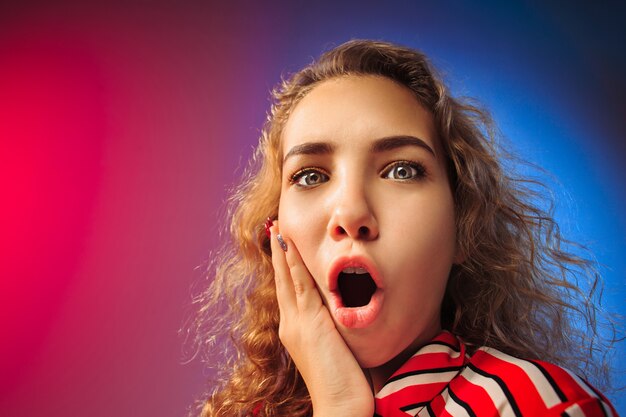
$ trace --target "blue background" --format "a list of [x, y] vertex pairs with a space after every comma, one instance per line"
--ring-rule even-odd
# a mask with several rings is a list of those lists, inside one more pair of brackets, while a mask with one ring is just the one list
[[[526, 159], [545, 168], [551, 175], [528, 171], [551, 185], [557, 205], [555, 213], [565, 236], [585, 244], [596, 256], [605, 281], [603, 307], [611, 313], [626, 314], [626, 171], [626, 36], [624, 7], [617, 2], [373, 1], [182, 2], [166, 1], [85, 2], [28, 0], [0, 3], [0, 322], [4, 337], [0, 349], [0, 414], [8, 416], [146, 416], [182, 416], [206, 388], [207, 373], [178, 331], [192, 315], [191, 295], [205, 284], [202, 265], [219, 240], [215, 223], [229, 186], [236, 180], [252, 151], [269, 105], [268, 92], [283, 75], [297, 70], [327, 49], [352, 38], [375, 38], [405, 44], [425, 51], [444, 75], [454, 95], [474, 97], [490, 109], [506, 143]], [[616, 386], [626, 386], [625, 344], [618, 343], [613, 364]], [[626, 415], [624, 391], [610, 396], [621, 415]]]

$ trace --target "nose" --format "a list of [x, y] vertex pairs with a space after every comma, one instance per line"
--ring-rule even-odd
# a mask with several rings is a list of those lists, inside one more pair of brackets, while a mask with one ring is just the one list
[[379, 230], [378, 223], [372, 209], [367, 190], [363, 187], [352, 187], [348, 189], [345, 187], [336, 191], [336, 194], [331, 211], [328, 227], [328, 231], [333, 239], [338, 240], [347, 237], [356, 240], [362, 240], [366, 241], [376, 239], [379, 234]]

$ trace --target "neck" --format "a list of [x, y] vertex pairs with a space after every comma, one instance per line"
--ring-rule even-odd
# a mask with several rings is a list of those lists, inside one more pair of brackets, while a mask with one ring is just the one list
[[363, 370], [373, 392], [375, 394], [379, 392], [393, 373], [399, 369], [416, 351], [433, 338], [441, 331], [440, 325], [432, 331], [428, 333], [428, 337], [418, 337], [405, 349], [389, 361], [377, 367], [369, 368]]

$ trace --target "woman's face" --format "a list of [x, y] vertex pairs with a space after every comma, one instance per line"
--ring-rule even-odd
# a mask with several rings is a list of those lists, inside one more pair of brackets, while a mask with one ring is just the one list
[[362, 367], [373, 368], [385, 364], [407, 349], [426, 342], [440, 330], [440, 308], [450, 269], [457, 256], [453, 199], [446, 172], [445, 160], [431, 114], [423, 108], [408, 89], [386, 78], [370, 76], [346, 76], [325, 81], [315, 87], [297, 104], [287, 122], [283, 134], [283, 172], [279, 213], [280, 232], [292, 240], [313, 277], [339, 331]]

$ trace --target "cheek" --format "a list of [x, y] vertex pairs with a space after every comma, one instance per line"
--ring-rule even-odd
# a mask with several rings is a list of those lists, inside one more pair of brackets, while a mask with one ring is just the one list
[[282, 200], [279, 207], [279, 229], [282, 234], [291, 240], [303, 261], [308, 271], [316, 282], [321, 291], [321, 295], [327, 305], [327, 296], [322, 289], [326, 288], [325, 281], [324, 256], [321, 253], [322, 248], [324, 225], [320, 210], [316, 210], [311, 207], [300, 207], [300, 205], [292, 204], [288, 199]]
[[323, 232], [325, 228], [320, 210], [302, 202], [302, 199], [281, 198], [279, 208], [279, 229], [282, 234], [292, 240], [308, 268], [311, 269], [315, 255], [320, 247]]
[[439, 198], [423, 199], [404, 208], [405, 213], [402, 217], [403, 221], [399, 222], [393, 218], [388, 223], [393, 230], [393, 234], [397, 239], [391, 246], [396, 247], [400, 256], [399, 262], [421, 271], [447, 275], [453, 261], [456, 251], [456, 233], [454, 213], [451, 197], [444, 195]]
[[279, 205], [278, 219], [279, 221], [279, 229], [282, 234], [289, 237], [299, 247], [302, 239], [306, 237], [305, 231], [310, 227], [311, 220], [311, 216], [297, 199], [282, 196]]

